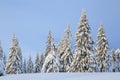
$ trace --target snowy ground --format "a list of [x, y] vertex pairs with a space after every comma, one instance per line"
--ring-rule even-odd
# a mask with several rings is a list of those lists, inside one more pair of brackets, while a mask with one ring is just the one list
[[34, 74], [23, 74], [9, 75], [4, 76], [0, 77], [0, 80], [120, 80], [120, 73], [38, 73]]

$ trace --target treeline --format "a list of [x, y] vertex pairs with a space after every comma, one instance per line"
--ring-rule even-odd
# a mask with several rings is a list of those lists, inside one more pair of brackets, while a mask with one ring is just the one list
[[[31, 73], [37, 73], [44, 72], [42, 73], [55, 72], [120, 72], [120, 51], [119, 49], [115, 50], [111, 50], [109, 47], [106, 35], [102, 24], [100, 24], [100, 26], [98, 30], [97, 40], [96, 42], [97, 46], [94, 46], [95, 43], [92, 38], [90, 28], [85, 10], [83, 10], [81, 16], [80, 20], [76, 34], [75, 43], [75, 45], [71, 45], [71, 37], [72, 35], [70, 29], [70, 25], [68, 24], [64, 34], [62, 37], [61, 41], [60, 41], [58, 46], [56, 47], [54, 43], [54, 39], [51, 33], [51, 31], [48, 32], [48, 36], [47, 38], [46, 45], [45, 54], [40, 54], [40, 56], [38, 52], [36, 55], [35, 62], [32, 61], [31, 56], [28, 57], [30, 58], [26, 61], [25, 59], [23, 60], [22, 54], [17, 37], [14, 35], [13, 34], [12, 41], [12, 46], [10, 49], [8, 60], [6, 62], [6, 57], [3, 53], [3, 51], [1, 45], [0, 46], [0, 76], [4, 75], [5, 74], [12, 74]], [[75, 46], [75, 49], [74, 51], [73, 48], [71, 48]]]

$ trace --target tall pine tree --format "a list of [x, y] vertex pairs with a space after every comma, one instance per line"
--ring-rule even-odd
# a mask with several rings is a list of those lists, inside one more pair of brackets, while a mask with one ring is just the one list
[[61, 71], [64, 72], [68, 71], [68, 70], [73, 59], [72, 48], [70, 43], [71, 33], [70, 28], [70, 24], [68, 24], [66, 30], [65, 28], [65, 33], [62, 38], [62, 39], [59, 44], [58, 49], [58, 54], [60, 58], [61, 62], [60, 60], [61, 66]]
[[19, 44], [18, 40], [15, 35], [13, 35], [12, 40], [12, 48], [11, 46], [8, 60], [6, 67], [6, 73], [9, 74], [15, 74], [23, 72], [22, 71], [22, 55], [20, 47], [19, 49]]
[[105, 32], [103, 28], [103, 26], [101, 23], [100, 26], [98, 30], [97, 41], [97, 45], [96, 58], [97, 63], [99, 71], [101, 72], [105, 72], [106, 70], [105, 71], [106, 67], [106, 56], [108, 55], [106, 55], [108, 51], [108, 42], [106, 37]]
[[47, 56], [51, 49], [52, 41], [53, 43], [53, 38], [50, 30], [49, 29], [47, 40], [46, 44], [45, 57]]
[[78, 24], [78, 29], [76, 33], [75, 47], [76, 47], [74, 55], [74, 59], [69, 70], [69, 71], [74, 72], [93, 72], [94, 70], [94, 61], [95, 63], [94, 59], [93, 50], [94, 50], [93, 43], [94, 43], [91, 37], [90, 31], [90, 27], [88, 23], [88, 21], [85, 10], [83, 10], [82, 13], [79, 25]]
[[26, 73], [33, 73], [33, 63], [30, 55], [29, 57], [29, 61], [28, 59], [27, 66]]
[[39, 54], [37, 52], [36, 57], [34, 67], [34, 73], [39, 73], [40, 71], [40, 63]]

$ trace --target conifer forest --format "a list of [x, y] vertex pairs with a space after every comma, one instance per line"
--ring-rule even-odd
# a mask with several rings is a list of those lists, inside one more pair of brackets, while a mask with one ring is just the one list
[[[29, 57], [28, 59], [24, 59], [22, 55], [23, 52], [22, 51], [19, 45], [19, 41], [17, 37], [17, 35], [13, 34], [11, 42], [11, 46], [8, 55], [5, 54], [1, 44], [0, 45], [0, 76], [3, 76], [9, 74], [16, 74], [35, 73], [44, 73], [67, 72], [120, 72], [120, 49], [115, 50], [110, 48], [109, 45], [108, 39], [107, 38], [106, 33], [104, 29], [104, 26], [101, 22], [98, 29], [97, 37], [97, 40], [95, 41], [94, 42], [91, 34], [91, 30], [85, 9], [84, 11], [83, 9], [80, 18], [80, 19], [75, 35], [72, 35], [70, 27], [70, 24], [68, 24], [64, 31], [64, 34], [61, 39], [59, 43], [56, 43], [58, 44], [57, 46], [55, 41], [54, 42], [55, 37], [53, 37], [52, 33], [49, 29], [48, 34], [45, 44], [46, 42], [46, 46], [45, 51], [43, 54], [36, 53], [36, 56], [35, 61], [33, 61], [32, 56], [27, 56]], [[74, 45], [71, 44], [71, 40], [72, 36], [76, 36], [75, 37]], [[94, 45], [95, 43], [96, 45], [96, 46]]]

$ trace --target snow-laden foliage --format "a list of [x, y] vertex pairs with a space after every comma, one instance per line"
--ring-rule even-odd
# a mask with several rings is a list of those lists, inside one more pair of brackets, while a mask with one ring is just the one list
[[5, 72], [5, 67], [3, 59], [3, 51], [1, 46], [1, 42], [0, 45], [0, 76], [3, 76]]
[[59, 72], [60, 68], [60, 61], [56, 52], [56, 49], [54, 43], [51, 47], [51, 51], [50, 52], [46, 57], [42, 68], [41, 72]]
[[3, 50], [1, 46], [1, 41], [0, 44], [0, 60], [4, 59], [3, 58]]
[[[96, 58], [97, 63], [99, 71], [101, 72], [105, 72], [106, 59], [106, 55], [108, 51], [108, 42], [106, 37], [105, 32], [103, 28], [103, 26], [101, 23], [100, 26], [98, 30], [97, 41], [97, 45]], [[108, 55], [109, 55], [109, 54], [108, 53]]]
[[23, 73], [26, 73], [26, 60], [24, 58], [23, 67], [22, 65], [23, 69]]
[[4, 54], [3, 58], [3, 62], [6, 68], [6, 63], [7, 63], [6, 59], [6, 55]]
[[0, 76], [3, 76], [5, 73], [5, 67], [3, 61], [4, 60], [0, 60]]
[[112, 70], [112, 58], [111, 51], [108, 51], [105, 58], [106, 62], [105, 63], [105, 72], [111, 72]]
[[7, 65], [6, 66], [6, 73], [9, 74], [17, 74], [22, 72], [22, 55], [21, 50], [18, 45], [18, 43], [19, 45], [18, 40], [15, 36], [16, 35], [13, 35], [12, 40], [12, 48], [11, 46], [10, 51]]
[[79, 25], [78, 24], [78, 29], [76, 33], [75, 47], [76, 47], [74, 55], [74, 59], [71, 65], [70, 70], [70, 71], [75, 72], [93, 72], [94, 70], [94, 61], [93, 57], [94, 59], [93, 52], [93, 48], [94, 50], [93, 43], [94, 43], [91, 37], [90, 32], [90, 27], [88, 23], [88, 21], [85, 10], [83, 10], [82, 13]]
[[53, 43], [53, 38], [50, 30], [49, 29], [47, 40], [46, 44], [45, 57], [47, 56], [51, 49], [52, 41]]
[[[1, 76], [7, 73], [8, 74], [28, 73], [50, 72], [120, 72], [120, 49], [110, 51], [112, 50], [109, 47], [105, 32], [103, 28], [103, 25], [101, 24], [99, 29], [98, 30], [97, 40], [96, 44], [97, 43], [96, 47], [93, 46], [94, 42], [92, 39], [91, 34], [91, 30], [89, 25], [88, 22], [87, 16], [85, 10], [83, 10], [81, 16], [77, 31], [75, 37], [75, 45], [71, 45], [72, 39], [71, 35], [72, 36], [70, 29], [70, 24], [68, 24], [62, 37], [62, 38], [57, 46], [57, 48], [55, 47], [54, 40], [50, 30], [48, 33], [46, 44], [45, 54], [40, 54], [40, 57], [37, 53], [35, 60], [35, 64], [34, 65], [30, 56], [29, 59], [26, 63], [26, 60], [22, 61], [22, 55], [18, 40], [15, 35], [13, 35], [12, 40], [12, 46], [11, 46], [8, 58], [8, 61], [6, 61], [6, 56], [2, 49], [1, 44], [0, 42], [0, 76]], [[72, 47], [76, 46], [75, 47], [75, 48]]]
[[112, 58], [112, 72], [115, 72], [116, 65], [115, 56], [115, 50], [113, 49], [111, 50]]
[[45, 58], [46, 57], [42, 54], [40, 54], [40, 73], [42, 68]]
[[117, 49], [115, 52], [113, 49], [112, 54], [112, 71], [115, 72], [120, 72], [120, 49]]
[[68, 71], [68, 70], [73, 59], [72, 48], [70, 43], [71, 33], [69, 24], [68, 23], [67, 30], [66, 28], [65, 33], [67, 34], [63, 35], [62, 39], [59, 44], [57, 54], [58, 52], [58, 56], [60, 57], [61, 68], [61, 71], [64, 72]]
[[34, 73], [39, 73], [40, 71], [40, 63], [39, 54], [37, 52], [36, 57], [36, 58], [34, 66]]
[[33, 73], [33, 63], [30, 55], [28, 62], [27, 61], [27, 66], [26, 73]]

